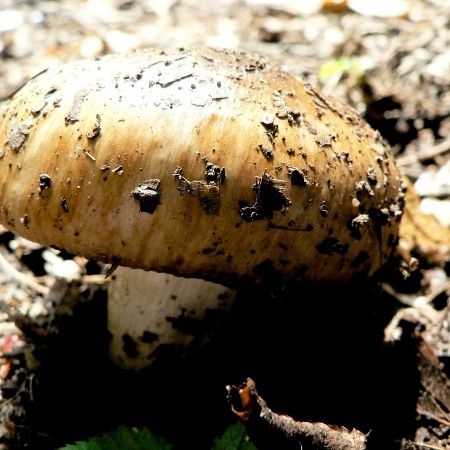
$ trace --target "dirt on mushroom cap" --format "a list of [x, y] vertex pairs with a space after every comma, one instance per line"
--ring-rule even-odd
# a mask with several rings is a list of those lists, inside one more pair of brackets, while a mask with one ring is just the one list
[[[382, 139], [349, 108], [320, 94], [294, 77], [272, 68], [263, 58], [237, 51], [202, 49], [151, 50], [71, 63], [46, 71], [29, 82], [9, 100], [4, 120], [0, 123], [0, 149], [5, 155], [0, 161], [0, 223], [24, 237], [102, 261], [120, 260], [120, 264], [229, 283], [258, 276], [257, 267], [269, 260], [272, 271], [286, 277], [313, 280], [345, 281], [353, 277], [371, 275], [386, 261], [395, 243], [403, 207], [403, 187], [393, 159]], [[240, 213], [245, 205], [268, 205], [271, 199], [261, 198], [267, 190], [254, 190], [264, 176], [282, 186], [285, 206], [248, 222]], [[195, 195], [183, 195], [173, 173], [181, 167], [183, 176], [200, 184], [204, 192], [214, 192], [214, 209], [212, 215]], [[151, 214], [141, 210], [132, 193], [146, 180], [158, 180], [159, 202]], [[18, 148], [9, 142], [10, 130], [19, 123], [27, 123], [27, 134]], [[226, 184], [209, 178], [205, 173], [205, 161], [226, 171]], [[353, 220], [363, 214], [369, 221], [354, 234]], [[52, 183], [42, 191], [39, 175], [48, 174]], [[26, 227], [19, 218], [28, 216]], [[260, 148], [269, 149], [270, 159]], [[323, 244], [339, 242], [339, 247]]]

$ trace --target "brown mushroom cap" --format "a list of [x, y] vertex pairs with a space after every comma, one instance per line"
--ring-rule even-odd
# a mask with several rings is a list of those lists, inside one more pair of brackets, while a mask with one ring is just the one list
[[270, 68], [263, 59], [240, 52], [205, 49], [169, 51], [152, 50], [69, 63], [36, 76], [10, 99], [0, 120], [0, 222], [14, 232], [42, 244], [56, 246], [85, 257], [135, 267], [225, 282], [277, 273], [285, 277], [312, 280], [344, 281], [353, 277], [373, 274], [387, 259], [396, 242], [404, 197], [401, 179], [388, 148], [379, 137], [353, 110], [321, 94], [291, 75]]

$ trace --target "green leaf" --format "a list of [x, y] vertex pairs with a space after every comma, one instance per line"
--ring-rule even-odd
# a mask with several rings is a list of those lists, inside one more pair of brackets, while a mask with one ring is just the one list
[[139, 430], [135, 428], [128, 428], [121, 426], [114, 432], [105, 434], [99, 437], [94, 437], [86, 441], [78, 442], [64, 446], [59, 450], [121, 450], [125, 449], [130, 450], [172, 450], [173, 446], [164, 439], [157, 437], [147, 428]]
[[224, 433], [221, 437], [216, 439], [213, 444], [212, 450], [257, 450], [255, 446], [249, 442], [244, 426], [239, 422], [229, 427]]
[[[92, 438], [87, 441], [82, 441], [66, 445], [58, 450], [161, 450], [172, 450], [173, 446], [164, 439], [155, 436], [149, 429], [145, 427], [139, 430], [135, 428], [128, 428], [121, 425], [116, 431]], [[239, 422], [228, 428], [221, 437], [217, 438], [213, 444], [212, 450], [257, 450], [255, 446], [249, 442], [244, 426]]]
[[339, 77], [346, 73], [357, 79], [363, 77], [366, 71], [373, 67], [373, 62], [371, 58], [367, 57], [352, 57], [342, 56], [335, 59], [331, 59], [323, 63], [319, 71], [319, 77], [321, 82], [325, 82], [331, 78], [335, 77]]

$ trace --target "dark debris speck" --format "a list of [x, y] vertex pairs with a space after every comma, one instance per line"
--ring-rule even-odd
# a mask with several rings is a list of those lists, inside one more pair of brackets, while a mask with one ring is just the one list
[[273, 142], [274, 138], [278, 135], [278, 126], [275, 122], [274, 116], [270, 114], [266, 114], [261, 120], [260, 124], [261, 123], [265, 129], [267, 134], [268, 134], [271, 141]]
[[376, 185], [377, 183], [377, 178], [375, 169], [372, 167], [370, 167], [367, 172], [367, 178], [370, 184], [372, 185]]
[[117, 166], [111, 170], [111, 172], [116, 174], [121, 175], [123, 174], [123, 169], [122, 165], [119, 165]]
[[154, 342], [158, 340], [159, 339], [159, 335], [156, 333], [146, 330], [145, 330], [141, 336], [140, 339], [143, 343], [147, 343], [149, 344]]
[[139, 354], [135, 340], [128, 334], [127, 333], [122, 336], [123, 346], [123, 350], [127, 356], [133, 359], [139, 356]]
[[220, 167], [209, 162], [206, 162], [205, 173], [205, 178], [207, 182], [213, 182], [219, 184], [223, 184], [225, 181], [225, 169], [224, 167]]
[[50, 188], [51, 186], [52, 181], [50, 176], [48, 174], [44, 173], [39, 176], [39, 192], [41, 193], [45, 190]]
[[60, 204], [64, 212], [68, 213], [69, 211], [69, 209], [66, 198], [63, 195], [60, 200]]
[[329, 213], [328, 210], [327, 205], [325, 201], [321, 201], [319, 208], [319, 212], [322, 217], [327, 217]]
[[240, 210], [240, 214], [243, 219], [248, 222], [259, 220], [266, 218], [273, 218], [273, 214], [278, 211], [285, 212], [292, 204], [292, 203], [285, 193], [286, 187], [286, 181], [275, 179], [266, 173], [264, 173], [261, 177], [257, 177], [255, 184], [253, 185], [253, 189], [256, 193], [255, 201], [253, 205], [249, 205], [241, 206]]
[[260, 144], [259, 146], [258, 144], [258, 149], [264, 156], [267, 160], [271, 160], [273, 157], [273, 150], [266, 147]]
[[136, 187], [131, 193], [134, 199], [139, 201], [140, 208], [140, 212], [150, 213], [150, 214], [154, 213], [157, 207], [160, 203], [160, 180], [156, 179], [151, 179], [140, 182]]
[[292, 185], [299, 186], [307, 186], [309, 183], [304, 172], [296, 167], [288, 167], [288, 176], [290, 177], [291, 183]]
[[366, 225], [370, 220], [370, 218], [368, 214], [361, 214], [351, 220], [350, 228], [352, 237], [359, 240], [362, 236], [362, 231]]
[[87, 133], [86, 136], [89, 139], [93, 139], [99, 136], [99, 135], [101, 131], [101, 119], [100, 115], [97, 114], [96, 117], [96, 121], [93, 128], [91, 132]]
[[328, 237], [318, 244], [316, 246], [317, 251], [322, 254], [332, 255], [335, 254], [343, 255], [347, 254], [349, 246], [348, 244], [343, 244], [337, 239], [332, 237]]

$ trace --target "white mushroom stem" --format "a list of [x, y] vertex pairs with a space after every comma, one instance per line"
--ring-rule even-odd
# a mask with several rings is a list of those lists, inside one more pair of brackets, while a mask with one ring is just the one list
[[110, 354], [113, 361], [121, 367], [131, 369], [141, 369], [151, 364], [160, 350], [168, 345], [181, 347], [186, 345], [204, 331], [202, 326], [188, 326], [199, 324], [206, 318], [208, 311], [219, 310], [223, 311], [229, 308], [235, 296], [235, 292], [221, 285], [198, 279], [178, 277], [164, 273], [148, 272], [138, 269], [119, 267], [115, 272], [108, 289], [108, 328], [112, 335]]

